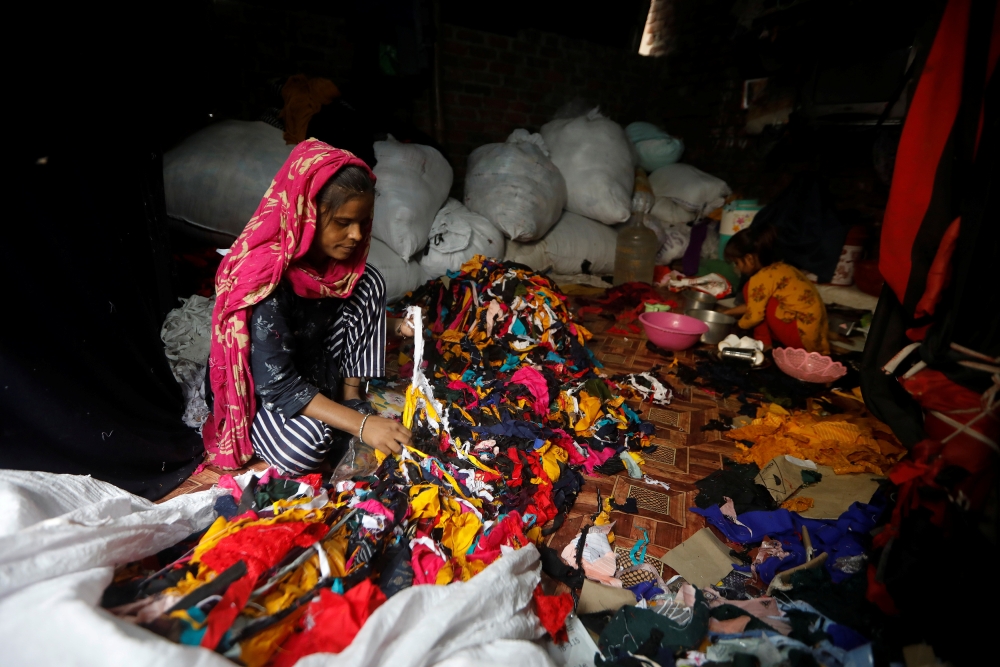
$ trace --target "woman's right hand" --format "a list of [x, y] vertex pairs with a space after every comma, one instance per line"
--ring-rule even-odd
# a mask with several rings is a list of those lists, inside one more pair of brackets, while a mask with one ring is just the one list
[[370, 416], [365, 423], [361, 434], [363, 442], [367, 443], [385, 454], [398, 454], [404, 446], [412, 445], [412, 433], [397, 421], [377, 416]]

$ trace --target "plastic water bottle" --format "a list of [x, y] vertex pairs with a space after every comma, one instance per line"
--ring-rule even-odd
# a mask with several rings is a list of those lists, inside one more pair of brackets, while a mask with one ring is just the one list
[[614, 269], [614, 284], [618, 285], [627, 282], [637, 282], [652, 283], [654, 274], [655, 258], [659, 248], [659, 243], [656, 234], [644, 224], [645, 215], [651, 210], [656, 198], [653, 193], [646, 174], [642, 169], [636, 168], [632, 206], [632, 214], [629, 221], [618, 231]]

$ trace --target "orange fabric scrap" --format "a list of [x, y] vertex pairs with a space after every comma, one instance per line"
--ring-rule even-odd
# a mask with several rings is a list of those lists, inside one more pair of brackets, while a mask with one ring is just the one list
[[814, 499], [806, 497], [797, 497], [790, 498], [781, 503], [781, 507], [792, 512], [803, 512], [814, 506]]
[[[747, 426], [727, 432], [724, 436], [736, 442], [737, 450], [734, 457], [740, 463], [754, 462], [762, 469], [776, 456], [789, 455], [831, 467], [838, 474], [869, 472], [883, 476], [907, 451], [893, 441], [893, 436], [877, 428], [882, 423], [868, 415], [847, 413], [825, 416], [818, 410], [797, 412], [790, 414], [779, 406], [772, 404]], [[753, 441], [752, 448], [742, 444], [743, 440]]]

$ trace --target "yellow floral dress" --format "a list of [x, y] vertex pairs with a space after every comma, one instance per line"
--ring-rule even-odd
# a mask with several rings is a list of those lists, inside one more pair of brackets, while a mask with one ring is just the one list
[[783, 262], [777, 262], [761, 269], [750, 278], [745, 288], [747, 310], [738, 323], [741, 328], [749, 330], [764, 324], [782, 341], [774, 341], [774, 344], [790, 344], [781, 333], [794, 323], [796, 327], [804, 349], [829, 355], [828, 325], [826, 309], [814, 284], [795, 268]]

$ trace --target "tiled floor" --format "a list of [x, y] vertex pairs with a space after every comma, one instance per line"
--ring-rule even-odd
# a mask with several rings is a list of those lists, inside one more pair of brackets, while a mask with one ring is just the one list
[[[647, 533], [650, 541], [645, 559], [667, 577], [676, 574], [658, 558], [706, 525], [700, 517], [688, 511], [697, 492], [694, 483], [722, 466], [722, 456], [736, 450], [731, 441], [723, 440], [719, 431], [701, 431], [704, 425], [722, 414], [733, 416], [740, 406], [734, 399], [720, 400], [699, 389], [686, 386], [668, 370], [671, 361], [647, 349], [645, 335], [626, 336], [606, 333], [612, 322], [597, 315], [588, 315], [581, 320], [595, 335], [589, 345], [609, 374], [646, 371], [659, 364], [676, 391], [670, 406], [658, 407], [645, 403], [629, 402], [630, 407], [656, 426], [656, 432], [651, 442], [659, 447], [654, 453], [646, 456], [643, 472], [653, 479], [669, 484], [669, 490], [625, 475], [585, 477], [586, 483], [565, 523], [549, 540], [550, 546], [560, 550], [570, 541], [597, 510], [598, 492], [603, 497], [610, 495], [620, 504], [630, 497], [636, 498], [639, 511], [637, 515], [613, 512], [616, 552], [627, 561], [629, 549]], [[693, 364], [693, 356], [689, 351], [675, 354], [676, 362]]]

